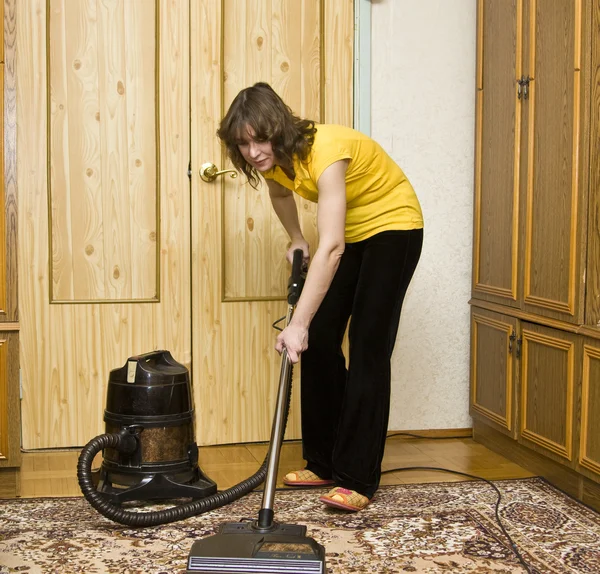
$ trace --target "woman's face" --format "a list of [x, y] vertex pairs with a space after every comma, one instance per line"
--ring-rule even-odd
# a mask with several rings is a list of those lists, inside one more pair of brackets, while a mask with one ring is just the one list
[[267, 141], [263, 142], [258, 142], [254, 140], [255, 132], [250, 126], [246, 126], [246, 133], [242, 135], [238, 144], [238, 148], [246, 162], [260, 172], [265, 172], [273, 168], [277, 163], [271, 142]]

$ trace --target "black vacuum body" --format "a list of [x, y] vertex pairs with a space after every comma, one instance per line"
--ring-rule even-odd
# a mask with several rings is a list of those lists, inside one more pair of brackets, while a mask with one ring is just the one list
[[152, 500], [188, 497], [203, 498], [216, 492], [217, 485], [202, 473], [198, 465], [198, 449], [195, 439], [193, 406], [188, 368], [175, 361], [168, 351], [157, 351], [141, 355], [130, 357], [124, 366], [110, 372], [104, 416], [106, 432], [134, 436], [137, 444], [133, 452], [123, 452], [114, 448], [104, 448], [101, 469], [91, 472], [97, 491], [115, 503], [134, 500]]

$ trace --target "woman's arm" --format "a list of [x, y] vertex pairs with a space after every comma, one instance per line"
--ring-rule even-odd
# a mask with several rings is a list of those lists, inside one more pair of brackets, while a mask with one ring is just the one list
[[308, 328], [328, 289], [338, 268], [340, 259], [344, 251], [345, 243], [346, 194], [345, 177], [348, 160], [342, 160], [334, 163], [325, 170], [317, 182], [319, 197], [317, 216], [317, 224], [319, 236], [319, 246], [312, 259], [303, 290], [291, 322], [278, 337], [276, 348], [280, 353], [285, 347], [292, 362], [297, 362], [300, 354], [308, 347]]
[[291, 241], [290, 249], [288, 250], [287, 257], [291, 264], [294, 249], [299, 249], [303, 250], [304, 255], [303, 260], [307, 265], [309, 258], [309, 247], [302, 233], [299, 221], [297, 209], [292, 192], [273, 180], [266, 180], [268, 185], [271, 202], [275, 212], [289, 236]]

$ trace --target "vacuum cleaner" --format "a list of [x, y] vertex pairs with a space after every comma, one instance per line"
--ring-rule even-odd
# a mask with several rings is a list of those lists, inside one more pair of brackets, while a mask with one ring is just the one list
[[[168, 351], [161, 350], [129, 358], [124, 367], [110, 371], [106, 408], [104, 414], [106, 433], [96, 437], [88, 442], [79, 455], [77, 470], [78, 482], [84, 496], [93, 507], [106, 517], [121, 524], [134, 527], [156, 526], [188, 518], [220, 507], [235, 501], [262, 484], [266, 475], [266, 460], [253, 476], [222, 492], [217, 492], [216, 484], [204, 475], [198, 465], [198, 448], [194, 440], [192, 397], [188, 369], [176, 362]], [[159, 511], [137, 512], [123, 507], [123, 503], [132, 501], [163, 500], [190, 497], [190, 502]], [[103, 461], [100, 470], [92, 471], [92, 464], [96, 455], [103, 451]]]
[[[198, 448], [194, 440], [192, 397], [188, 370], [164, 350], [130, 357], [124, 366], [110, 372], [104, 421], [106, 432], [88, 442], [79, 456], [77, 471], [79, 485], [87, 501], [104, 516], [125, 526], [146, 527], [170, 523], [201, 514], [231, 503], [255, 489], [266, 480], [262, 507], [255, 522], [221, 524], [218, 534], [194, 543], [188, 559], [187, 572], [281, 574], [326, 573], [324, 548], [306, 534], [306, 526], [275, 523], [273, 506], [279, 457], [290, 405], [292, 368], [287, 352], [283, 352], [278, 394], [268, 455], [256, 473], [225, 491], [217, 492], [216, 484], [203, 474], [198, 464]], [[303, 287], [305, 275], [302, 268], [302, 250], [295, 250], [288, 285], [288, 310], [286, 319], [289, 323]], [[140, 512], [123, 508], [123, 502], [163, 499], [192, 498], [189, 502], [160, 511]], [[103, 451], [103, 461], [100, 470], [91, 470], [94, 458]]]

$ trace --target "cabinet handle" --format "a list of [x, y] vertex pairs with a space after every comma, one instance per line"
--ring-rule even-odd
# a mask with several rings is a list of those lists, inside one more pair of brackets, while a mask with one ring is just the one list
[[529, 98], [529, 82], [535, 78], [528, 76], [521, 75], [521, 79], [517, 80], [518, 88], [517, 94], [519, 101], [522, 96], [524, 100]]
[[512, 354], [513, 344], [516, 338], [516, 334], [514, 329], [513, 329], [512, 333], [509, 337], [509, 343], [508, 350], [509, 354]]
[[520, 336], [517, 340], [516, 357], [518, 360], [521, 356], [521, 353], [522, 339]]

